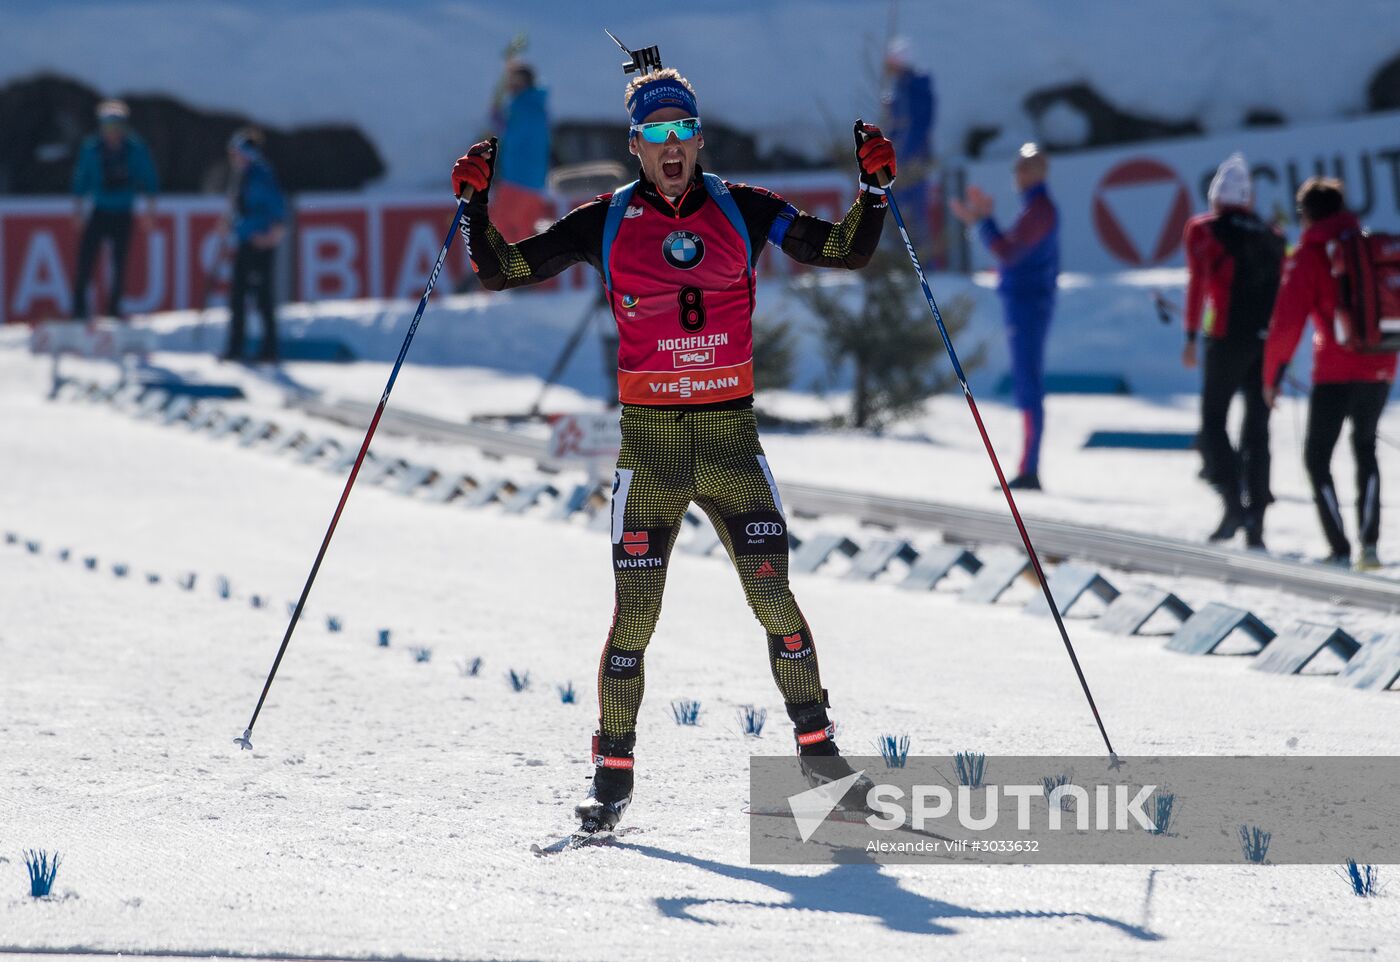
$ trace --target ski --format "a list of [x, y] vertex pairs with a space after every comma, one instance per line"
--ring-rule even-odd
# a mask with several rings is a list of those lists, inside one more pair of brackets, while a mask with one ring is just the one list
[[590, 846], [608, 844], [614, 837], [611, 832], [590, 832], [582, 828], [570, 834], [547, 844], [532, 843], [530, 849], [533, 854], [539, 857], [551, 855], [573, 849]]
[[539, 857], [554, 856], [562, 851], [570, 851], [576, 849], [589, 849], [596, 846], [604, 846], [613, 842], [617, 836], [636, 831], [636, 825], [631, 828], [610, 830], [603, 828], [590, 833], [588, 829], [580, 829], [552, 842], [542, 843], [536, 842], [531, 844], [530, 850]]

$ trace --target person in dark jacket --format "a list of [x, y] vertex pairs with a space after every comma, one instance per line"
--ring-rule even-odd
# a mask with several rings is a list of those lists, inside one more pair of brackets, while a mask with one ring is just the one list
[[[1184, 315], [1186, 342], [1182, 359], [1188, 369], [1198, 366], [1197, 342], [1208, 303], [1211, 310], [1204, 325], [1206, 340], [1202, 389], [1200, 442], [1207, 477], [1220, 493], [1224, 507], [1222, 518], [1209, 540], [1228, 541], [1243, 526], [1248, 547], [1263, 549], [1264, 512], [1270, 501], [1269, 411], [1262, 394], [1264, 340], [1277, 293], [1285, 242], [1281, 232], [1264, 223], [1252, 210], [1252, 183], [1244, 157], [1236, 152], [1221, 164], [1207, 191], [1211, 212], [1190, 219], [1183, 233], [1189, 277]], [[1239, 448], [1233, 447], [1226, 429], [1230, 403], [1237, 393], [1244, 398], [1245, 412]]]
[[229, 163], [236, 179], [233, 191], [233, 216], [229, 225], [235, 248], [230, 295], [230, 323], [228, 345], [222, 357], [227, 360], [243, 360], [245, 349], [247, 299], [252, 295], [256, 300], [263, 327], [263, 337], [256, 361], [274, 362], [279, 358], [275, 311], [275, 253], [285, 234], [286, 207], [284, 198], [274, 173], [261, 151], [262, 134], [254, 128], [246, 128], [234, 134], [228, 145]]
[[73, 319], [89, 319], [88, 288], [100, 248], [105, 240], [110, 246], [112, 277], [107, 299], [107, 316], [123, 317], [120, 303], [124, 292], [127, 255], [133, 223], [133, 212], [138, 194], [148, 198], [142, 221], [143, 231], [151, 228], [158, 182], [151, 155], [144, 141], [129, 129], [129, 109], [122, 100], [103, 100], [97, 107], [99, 132], [86, 138], [80, 146], [72, 182], [75, 205], [74, 219], [81, 232], [71, 305]]
[[1044, 423], [1044, 349], [1053, 313], [1059, 266], [1058, 213], [1047, 189], [1048, 158], [1035, 143], [1022, 145], [1013, 171], [1024, 205], [1013, 225], [1003, 233], [993, 218], [993, 199], [974, 185], [969, 187], [965, 201], [951, 200], [950, 207], [955, 215], [970, 227], [975, 226], [981, 239], [999, 263], [1000, 280], [997, 288], [1003, 300], [1011, 361], [1015, 401], [1023, 416], [1023, 453], [1018, 474], [1008, 485], [1014, 489], [1040, 490], [1039, 456]]
[[1331, 457], [1345, 420], [1351, 422], [1351, 444], [1356, 465], [1358, 532], [1362, 547], [1355, 566], [1363, 571], [1380, 567], [1377, 549], [1380, 526], [1380, 477], [1376, 453], [1377, 427], [1397, 371], [1396, 353], [1358, 353], [1339, 344], [1332, 329], [1339, 293], [1331, 269], [1326, 245], [1346, 233], [1361, 229], [1356, 216], [1346, 208], [1342, 183], [1336, 179], [1313, 177], [1304, 182], [1296, 195], [1302, 232], [1299, 245], [1286, 263], [1264, 350], [1264, 397], [1272, 408], [1306, 321], [1313, 320], [1312, 380], [1304, 458], [1321, 524], [1330, 548], [1329, 563], [1345, 566], [1351, 562], [1351, 550], [1330, 468]]

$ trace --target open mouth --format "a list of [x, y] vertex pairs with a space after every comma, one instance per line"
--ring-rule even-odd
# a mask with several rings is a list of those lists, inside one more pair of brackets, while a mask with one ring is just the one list
[[662, 167], [662, 174], [668, 179], [677, 179], [681, 177], [683, 168], [683, 163], [679, 160], [668, 160], [663, 162]]

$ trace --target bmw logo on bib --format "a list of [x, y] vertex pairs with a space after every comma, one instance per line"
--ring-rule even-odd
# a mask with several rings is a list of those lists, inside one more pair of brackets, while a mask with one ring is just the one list
[[702, 239], [692, 231], [678, 230], [670, 233], [663, 242], [663, 255], [667, 263], [678, 269], [688, 270], [698, 265], [703, 258], [705, 249]]

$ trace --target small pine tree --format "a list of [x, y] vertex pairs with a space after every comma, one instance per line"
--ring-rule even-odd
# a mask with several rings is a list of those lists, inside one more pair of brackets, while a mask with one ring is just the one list
[[[957, 383], [937, 327], [928, 310], [904, 248], [888, 245], [877, 250], [870, 263], [858, 273], [861, 291], [860, 303], [853, 308], [841, 290], [809, 281], [794, 285], [794, 294], [814, 312], [820, 322], [829, 377], [848, 363], [853, 367], [853, 388], [849, 423], [856, 428], [877, 430], [915, 412], [928, 397], [947, 390]], [[974, 306], [971, 298], [961, 294], [939, 308], [949, 335], [955, 338], [970, 322]], [[980, 344], [958, 354], [965, 372], [974, 370], [985, 360], [985, 346]]]
[[792, 383], [796, 353], [790, 322], [786, 320], [771, 320], [765, 317], [755, 317], [753, 325], [753, 346], [755, 386], [757, 390], [782, 389], [789, 387]]

